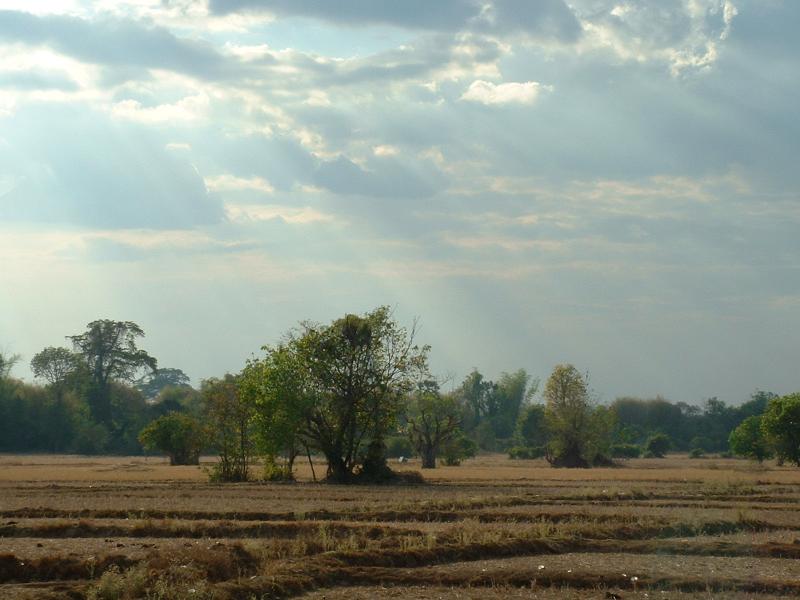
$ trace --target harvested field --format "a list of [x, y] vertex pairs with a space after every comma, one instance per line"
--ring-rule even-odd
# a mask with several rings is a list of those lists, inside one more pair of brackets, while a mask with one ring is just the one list
[[[69, 456], [0, 456], [0, 598], [160, 597], [165, 598], [482, 598], [777, 598], [800, 597], [800, 470], [791, 467], [757, 466], [738, 460], [678, 458], [630, 460], [616, 468], [585, 470], [550, 469], [540, 461], [512, 461], [500, 456], [481, 457], [456, 467], [425, 471], [426, 485], [353, 487], [313, 483], [308, 465], [301, 467], [297, 484], [210, 485], [201, 467], [169, 467], [163, 460], [151, 458], [85, 458]], [[414, 462], [401, 468], [415, 470]]]

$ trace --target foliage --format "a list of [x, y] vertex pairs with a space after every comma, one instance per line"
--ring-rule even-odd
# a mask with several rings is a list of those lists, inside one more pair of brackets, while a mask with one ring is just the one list
[[761, 428], [769, 444], [773, 449], [778, 460], [792, 463], [800, 467], [800, 392], [780, 397], [771, 398], [762, 419]]
[[210, 431], [210, 445], [216, 449], [219, 455], [219, 461], [214, 467], [211, 474], [211, 480], [229, 482], [247, 481], [249, 474], [249, 468], [254, 452], [252, 425], [253, 410], [251, 406], [240, 396], [237, 378], [229, 374], [221, 379], [210, 379], [203, 382], [201, 389], [206, 405], [206, 418]]
[[406, 435], [394, 435], [386, 437], [386, 456], [389, 458], [411, 457], [416, 455], [414, 447], [409, 439]]
[[171, 465], [199, 465], [199, 456], [206, 443], [206, 432], [197, 420], [187, 415], [174, 412], [155, 419], [141, 431], [138, 438], [144, 448], [149, 451], [161, 451], [169, 456]]
[[61, 392], [66, 385], [70, 376], [75, 373], [79, 365], [78, 358], [73, 352], [66, 348], [60, 347], [47, 347], [35, 355], [31, 361], [31, 369], [35, 377], [45, 380], [52, 387]]
[[689, 458], [694, 459], [701, 458], [706, 455], [702, 448], [697, 447], [692, 449], [689, 453]]
[[0, 380], [7, 379], [10, 375], [11, 371], [15, 365], [20, 359], [20, 356], [17, 354], [10, 354], [4, 353], [0, 351]]
[[639, 445], [635, 444], [619, 443], [621, 444], [613, 444], [610, 449], [610, 453], [613, 458], [636, 458], [640, 457], [642, 453], [642, 449]]
[[406, 430], [413, 446], [422, 458], [422, 468], [436, 468], [436, 458], [442, 445], [455, 436], [460, 432], [460, 413], [458, 405], [454, 397], [447, 394], [440, 394], [438, 384], [434, 381], [425, 381], [420, 383], [409, 399], [406, 408]]
[[292, 368], [301, 375], [298, 397], [302, 398], [303, 412], [302, 438], [324, 454], [328, 465], [327, 478], [338, 483], [355, 481], [357, 472], [362, 480], [377, 480], [392, 476], [385, 461], [384, 439], [393, 427], [403, 399], [427, 371], [428, 346], [420, 347], [414, 343], [415, 329], [408, 330], [396, 324], [387, 307], [380, 307], [362, 316], [349, 314], [326, 326], [304, 323], [299, 331], [290, 334], [285, 346]]
[[547, 459], [554, 466], [573, 467], [587, 467], [599, 460], [607, 460], [614, 423], [614, 413], [603, 407], [595, 407], [590, 398], [586, 380], [573, 365], [563, 364], [555, 367], [544, 388], [545, 416], [549, 435]]
[[479, 371], [473, 370], [465, 379], [455, 393], [456, 399], [462, 410], [462, 427], [481, 448], [487, 450], [494, 450], [505, 441], [506, 446], [512, 438], [520, 413], [537, 391], [539, 384], [538, 379], [532, 379], [525, 370], [520, 369], [512, 373], [502, 373], [498, 382], [487, 381]]
[[[291, 479], [294, 461], [301, 445], [306, 445], [301, 433], [305, 416], [310, 407], [310, 396], [306, 394], [305, 375], [297, 355], [289, 345], [282, 345], [275, 348], [265, 347], [266, 354], [265, 358], [249, 360], [239, 379], [239, 390], [245, 402], [252, 407], [254, 439], [259, 452], [267, 457], [269, 479]], [[285, 463], [279, 466], [275, 459], [282, 454], [286, 459]], [[286, 472], [281, 474], [277, 473], [281, 468]]]
[[769, 446], [762, 430], [762, 418], [760, 415], [746, 418], [739, 426], [730, 433], [729, 444], [731, 450], [733, 454], [746, 457], [757, 461], [760, 463], [771, 455]]
[[446, 466], [459, 466], [463, 460], [474, 457], [477, 453], [478, 447], [476, 443], [459, 431], [458, 433], [443, 443], [441, 450], [441, 454]]
[[535, 404], [526, 406], [520, 413], [517, 422], [514, 433], [514, 441], [516, 445], [530, 447], [542, 447], [546, 445], [548, 436], [547, 432], [545, 410], [545, 405]]
[[648, 438], [645, 445], [645, 456], [653, 458], [664, 458], [672, 445], [670, 437], [663, 433], [655, 433]]
[[111, 396], [111, 382], [116, 381], [132, 382], [137, 373], [144, 369], [156, 370], [157, 360], [136, 346], [136, 339], [145, 336], [143, 331], [134, 321], [95, 320], [87, 325], [87, 331], [82, 334], [67, 337], [72, 341], [74, 350], [81, 358], [88, 368], [91, 386], [88, 398], [93, 420], [111, 427], [113, 423]]
[[135, 382], [135, 387], [143, 394], [146, 399], [151, 400], [157, 397], [164, 389], [169, 387], [176, 388], [190, 388], [190, 378], [181, 369], [175, 368], [159, 368], [147, 373]]

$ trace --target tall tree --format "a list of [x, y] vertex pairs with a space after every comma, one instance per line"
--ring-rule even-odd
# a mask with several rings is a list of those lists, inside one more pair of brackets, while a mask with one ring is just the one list
[[96, 422], [112, 427], [113, 421], [111, 398], [111, 383], [115, 381], [132, 382], [138, 373], [145, 369], [156, 370], [158, 362], [145, 351], [138, 348], [136, 342], [138, 338], [144, 337], [144, 331], [133, 321], [95, 320], [87, 325], [87, 331], [82, 334], [67, 337], [72, 341], [75, 352], [83, 359], [89, 370], [91, 385], [89, 392], [89, 404], [92, 415]]
[[378, 479], [392, 475], [386, 464], [384, 438], [394, 423], [402, 400], [427, 371], [427, 346], [421, 347], [414, 343], [415, 331], [400, 326], [393, 320], [388, 307], [380, 307], [362, 316], [349, 314], [326, 326], [304, 323], [299, 331], [289, 336], [287, 346], [303, 375], [303, 394], [308, 400], [302, 432], [303, 436], [325, 455], [328, 465], [328, 479], [338, 482], [353, 482], [358, 469], [363, 479]]
[[596, 462], [610, 442], [613, 425], [613, 413], [604, 407], [595, 407], [590, 397], [588, 386], [585, 377], [571, 364], [562, 364], [556, 366], [546, 384], [543, 394], [545, 401], [545, 414], [550, 438], [547, 457], [549, 462], [555, 466], [572, 467], [587, 467]]
[[201, 389], [206, 404], [206, 421], [210, 427], [211, 445], [219, 452], [219, 461], [211, 478], [222, 481], [247, 481], [249, 474], [249, 468], [254, 452], [252, 429], [253, 408], [240, 393], [237, 377], [228, 374], [222, 379], [210, 379], [203, 382]]
[[35, 355], [31, 361], [31, 369], [35, 377], [45, 380], [53, 391], [57, 401], [61, 400], [69, 378], [78, 369], [79, 359], [73, 352], [66, 348], [60, 347], [47, 347]]

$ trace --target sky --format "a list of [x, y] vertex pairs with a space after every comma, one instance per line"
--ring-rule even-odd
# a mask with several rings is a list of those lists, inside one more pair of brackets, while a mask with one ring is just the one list
[[631, 395], [700, 403], [711, 395], [737, 405], [758, 388], [781, 394], [800, 390], [800, 121], [797, 101], [800, 96], [800, 3], [791, 0], [249, 0], [0, 0], [0, 349], [23, 356], [14, 374], [31, 380], [28, 362], [43, 347], [63, 345], [94, 319], [133, 320], [147, 333], [139, 344], [167, 367], [181, 368], [195, 381], [242, 369], [246, 360], [303, 320], [324, 322], [386, 304], [407, 327], [418, 318], [418, 341], [430, 344], [433, 373], [457, 383], [474, 367], [490, 378], [521, 368], [544, 381], [556, 364], [568, 362], [587, 374], [600, 401]]

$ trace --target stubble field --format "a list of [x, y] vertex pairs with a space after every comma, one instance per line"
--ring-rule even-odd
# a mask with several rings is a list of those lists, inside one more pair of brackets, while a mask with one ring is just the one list
[[[1, 456], [0, 461], [0, 598], [304, 598], [310, 600], [356, 598], [504, 599], [521, 598], [775, 598], [800, 596], [800, 469], [722, 459], [629, 460], [618, 468], [583, 470], [552, 469], [541, 461], [512, 461], [500, 456], [481, 457], [456, 467], [425, 471], [425, 486], [337, 486], [313, 483], [308, 465], [299, 467], [299, 483], [215, 485], [196, 467], [170, 467], [160, 458], [87, 458], [63, 456]], [[396, 468], [417, 470], [415, 462]]]

